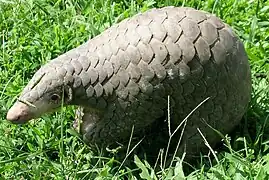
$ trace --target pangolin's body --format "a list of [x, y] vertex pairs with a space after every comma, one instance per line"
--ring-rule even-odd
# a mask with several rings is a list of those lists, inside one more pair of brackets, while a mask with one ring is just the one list
[[[209, 143], [213, 145], [221, 139], [208, 125], [225, 134], [230, 132], [240, 121], [245, 111], [250, 98], [251, 84], [249, 63], [243, 46], [239, 39], [226, 24], [211, 14], [189, 8], [166, 7], [159, 9], [154, 9], [125, 20], [114, 25], [97, 36], [78, 47], [52, 60], [39, 69], [21, 94], [20, 99], [9, 111], [7, 118], [15, 123], [24, 122], [41, 115], [60, 106], [62, 94], [64, 94], [64, 105], [77, 105], [83, 109], [80, 113], [82, 119], [80, 131], [86, 141], [92, 144], [106, 145], [117, 142], [127, 142], [131, 134], [132, 127], [134, 127], [134, 135], [146, 135], [149, 130], [152, 135], [149, 142], [160, 144], [164, 141], [165, 147], [168, 140], [168, 123], [167, 119], [168, 95], [170, 100], [170, 124], [172, 133], [188, 114], [204, 100], [209, 97], [187, 120], [181, 147], [186, 144], [187, 154], [197, 153], [205, 146], [202, 138], [197, 128], [201, 131]], [[177, 144], [181, 129], [174, 138], [173, 144]]]

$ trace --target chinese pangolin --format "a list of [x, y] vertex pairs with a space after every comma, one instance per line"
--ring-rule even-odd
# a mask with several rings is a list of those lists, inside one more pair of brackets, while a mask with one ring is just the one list
[[155, 8], [126, 19], [112, 26], [88, 41], [50, 61], [44, 65], [36, 72], [15, 103], [7, 113], [7, 120], [16, 123], [25, 123], [31, 119], [40, 117], [44, 114], [55, 110], [63, 105], [78, 105], [76, 124], [79, 124], [79, 131], [87, 143], [107, 146], [111, 144], [128, 142], [132, 132], [133, 137], [145, 137], [150, 149], [155, 145], [161, 148], [167, 146], [169, 136], [192, 111], [197, 108], [186, 120], [184, 130], [182, 125], [174, 135], [171, 142], [171, 148], [178, 144], [182, 131], [183, 134], [179, 148], [179, 152], [186, 151], [187, 155], [194, 155], [205, 149], [204, 139], [213, 146], [222, 139], [215, 130], [225, 134], [230, 133], [240, 121], [247, 108], [251, 91], [251, 81], [250, 68], [246, 52], [241, 41], [228, 25], [215, 16], [206, 12], [185, 7], [165, 7], [161, 8]]

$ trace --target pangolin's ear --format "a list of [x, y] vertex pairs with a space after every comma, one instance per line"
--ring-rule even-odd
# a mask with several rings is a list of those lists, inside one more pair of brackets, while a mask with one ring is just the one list
[[73, 93], [72, 88], [68, 85], [67, 84], [64, 88], [64, 94], [63, 92], [64, 96], [65, 97], [63, 97], [65, 101], [66, 104], [67, 102], [67, 104], [71, 102], [73, 98]]

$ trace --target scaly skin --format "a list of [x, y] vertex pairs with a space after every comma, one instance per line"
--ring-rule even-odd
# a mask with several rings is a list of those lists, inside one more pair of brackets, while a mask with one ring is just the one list
[[[184, 134], [184, 138], [179, 152], [185, 147], [189, 155], [199, 153], [205, 146], [200, 134], [196, 131], [198, 127], [212, 146], [221, 139], [206, 123], [224, 134], [229, 133], [240, 121], [250, 100], [251, 84], [250, 69], [247, 56], [243, 46], [238, 37], [232, 32], [231, 28], [216, 17], [207, 13], [189, 8], [166, 7], [159, 9], [154, 9], [125, 20], [111, 27], [99, 35], [76, 48], [52, 60], [39, 69], [21, 94], [20, 100], [30, 102], [33, 106], [28, 105], [22, 102], [16, 102], [8, 112], [7, 119], [15, 123], [24, 123], [33, 118], [39, 117], [43, 114], [60, 107], [62, 95], [64, 94], [64, 105], [77, 105], [83, 109], [78, 119], [82, 119], [80, 131], [85, 141], [90, 144], [107, 145], [117, 142], [126, 142], [130, 137], [132, 126], [134, 126], [134, 136], [147, 135], [149, 144], [154, 144], [160, 147], [165, 147], [168, 139], [167, 124], [164, 120], [167, 114], [167, 97], [170, 96], [171, 114], [171, 126], [172, 132], [191, 111], [206, 98], [211, 97], [188, 119]], [[177, 138], [171, 144], [177, 145]], [[180, 130], [175, 137], [179, 138]]]

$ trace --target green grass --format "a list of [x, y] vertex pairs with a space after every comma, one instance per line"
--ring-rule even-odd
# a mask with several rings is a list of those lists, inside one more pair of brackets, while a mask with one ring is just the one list
[[[36, 0], [18, 1], [0, 0], [0, 101], [1, 105], [0, 114], [0, 179], [7, 179], [132, 179], [215, 179], [269, 179], [269, 157], [268, 153], [269, 145], [268, 117], [269, 99], [268, 77], [269, 33], [269, 1], [247, 0], [187, 0], [134, 1], [128, 0], [123, 1], [85, 0], [76, 1], [70, 0]], [[183, 6], [188, 6], [214, 13], [231, 26], [244, 42], [251, 64], [253, 84], [252, 99], [248, 110], [241, 124], [234, 133], [226, 137], [227, 143], [217, 154], [217, 159], [204, 157], [197, 165], [193, 166], [183, 163], [179, 160], [176, 166], [166, 169], [157, 170], [147, 164], [144, 160], [140, 160], [135, 156], [130, 156], [130, 160], [135, 160], [135, 166], [128, 166], [119, 162], [113, 158], [113, 151], [108, 157], [104, 157], [101, 152], [95, 155], [88, 146], [84, 144], [71, 128], [74, 114], [73, 107], [65, 108], [60, 112], [45, 116], [26, 125], [20, 126], [12, 125], [4, 119], [7, 111], [28, 81], [38, 68], [49, 60], [77, 46], [91, 37], [95, 36], [113, 24], [125, 18], [154, 7], [161, 7], [166, 5]]]

